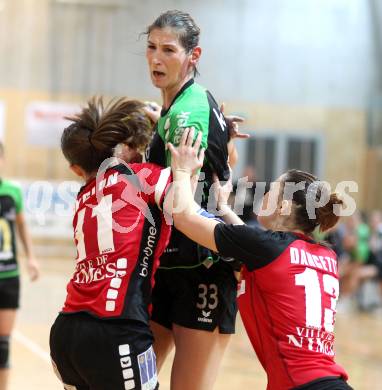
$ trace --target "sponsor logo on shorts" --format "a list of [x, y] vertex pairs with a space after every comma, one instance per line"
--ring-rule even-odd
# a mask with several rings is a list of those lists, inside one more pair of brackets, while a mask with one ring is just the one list
[[128, 344], [122, 344], [124, 345], [119, 345], [119, 350], [121, 369], [122, 367], [122, 373], [124, 380], [125, 390], [130, 390], [135, 389], [135, 385], [134, 372], [132, 366], [132, 364], [130, 354], [130, 345]]
[[211, 311], [206, 311], [202, 310], [202, 316], [204, 317], [198, 317], [198, 322], [208, 323], [212, 323], [212, 319], [207, 317], [210, 317], [211, 313]]
[[138, 356], [138, 363], [140, 375], [141, 383], [141, 390], [154, 390], [157, 385], [158, 381], [156, 365], [156, 357], [154, 352], [152, 346], [150, 348]]

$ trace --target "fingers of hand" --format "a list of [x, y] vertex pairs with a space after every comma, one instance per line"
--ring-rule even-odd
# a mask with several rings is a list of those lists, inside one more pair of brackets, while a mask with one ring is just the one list
[[185, 128], [182, 134], [180, 141], [179, 146], [183, 146], [186, 145], [187, 140], [189, 133], [190, 128], [189, 130], [189, 128]]
[[168, 144], [167, 142], [167, 147], [170, 151], [172, 156], [174, 156], [176, 152], [176, 150], [173, 144], [169, 142]]
[[199, 153], [198, 158], [200, 165], [201, 168], [203, 166], [204, 158], [205, 150], [206, 149], [202, 148]]
[[239, 131], [236, 135], [236, 139], [237, 138], [245, 139], [250, 138], [250, 134], [246, 133], [239, 133]]
[[192, 127], [187, 130], [189, 130], [188, 137], [186, 143], [187, 146], [192, 147], [194, 138], [195, 131], [194, 127]]
[[226, 120], [231, 121], [229, 122], [234, 122], [241, 123], [245, 121], [245, 118], [244, 118], [240, 116], [232, 115], [229, 115], [225, 116]]
[[232, 121], [235, 122], [241, 123], [244, 122], [245, 119], [243, 117], [237, 116], [232, 116]]
[[196, 138], [194, 145], [194, 148], [197, 154], [199, 151], [199, 150], [202, 140], [202, 132], [199, 131]]

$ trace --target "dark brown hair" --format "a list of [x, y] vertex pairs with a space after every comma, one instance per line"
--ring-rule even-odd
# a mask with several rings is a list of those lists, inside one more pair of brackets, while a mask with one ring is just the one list
[[[293, 169], [288, 171], [283, 175], [282, 180], [284, 187], [284, 193], [287, 184], [301, 185], [298, 190], [293, 192], [292, 198], [293, 204], [293, 211], [295, 218], [294, 222], [298, 228], [306, 233], [311, 233], [318, 226], [320, 231], [324, 232], [332, 227], [338, 222], [339, 218], [334, 212], [334, 205], [343, 205], [343, 201], [339, 199], [336, 193], [329, 193], [326, 183], [321, 181], [315, 176], [307, 172]], [[327, 201], [324, 205], [315, 209], [313, 215], [309, 215], [309, 211], [312, 206], [309, 202], [318, 202], [322, 197], [326, 197]]]
[[[200, 28], [196, 24], [192, 17], [187, 13], [177, 10], [170, 10], [161, 14], [152, 24], [148, 26], [145, 32], [146, 36], [150, 34], [152, 30], [157, 29], [163, 29], [168, 27], [176, 31], [179, 41], [187, 53], [190, 53], [199, 44]], [[197, 69], [195, 66], [194, 71], [194, 76], [199, 74]]]
[[105, 107], [102, 97], [93, 97], [78, 115], [66, 118], [73, 122], [64, 130], [61, 139], [61, 149], [66, 159], [73, 165], [78, 165], [88, 173], [94, 172], [106, 158], [112, 157], [116, 145], [120, 143], [124, 143], [135, 149], [141, 149], [145, 148], [151, 138], [153, 125], [143, 110], [144, 104], [136, 100], [128, 100], [124, 98], [113, 100]]

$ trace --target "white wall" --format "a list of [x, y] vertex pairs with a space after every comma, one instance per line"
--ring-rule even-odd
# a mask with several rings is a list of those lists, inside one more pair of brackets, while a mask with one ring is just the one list
[[143, 97], [159, 97], [150, 84], [145, 63], [145, 36], [138, 40], [139, 34], [161, 11], [177, 8], [190, 12], [202, 29], [202, 46], [204, 50], [200, 66], [202, 75], [199, 81], [210, 89], [219, 100], [250, 101], [277, 104], [365, 107], [376, 80], [376, 68], [368, 4], [368, 0], [244, 0], [218, 1], [148, 0], [134, 1], [98, 0], [95, 7], [61, 0], [4, 0], [0, 20], [0, 88], [49, 89], [53, 94], [63, 92], [87, 94], [102, 93]]

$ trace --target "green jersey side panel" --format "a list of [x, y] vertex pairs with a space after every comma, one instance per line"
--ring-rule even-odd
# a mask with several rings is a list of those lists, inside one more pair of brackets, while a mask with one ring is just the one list
[[[207, 149], [210, 114], [210, 109], [205, 89], [201, 86], [197, 84], [193, 84], [188, 88], [179, 96], [166, 114], [158, 120], [158, 131], [165, 144], [169, 141], [176, 146], [179, 144], [182, 135], [185, 128], [190, 127], [194, 127], [196, 132], [195, 139], [199, 131], [203, 132], [202, 142], [202, 147]], [[171, 166], [171, 154], [166, 147], [166, 165]]]

